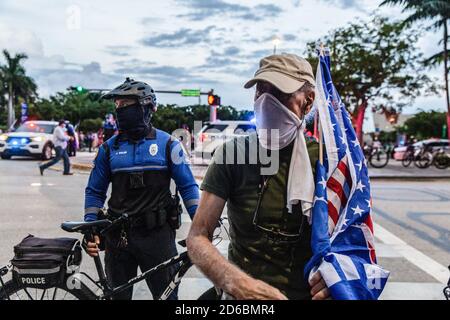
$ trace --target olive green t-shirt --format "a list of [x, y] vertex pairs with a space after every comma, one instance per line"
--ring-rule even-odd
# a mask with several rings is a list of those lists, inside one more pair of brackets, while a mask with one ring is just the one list
[[[287, 183], [293, 144], [279, 151], [279, 168], [277, 172], [267, 177], [267, 187], [261, 199], [261, 204], [256, 216], [257, 225], [269, 229], [274, 229], [285, 234], [301, 234], [295, 242], [287, 242], [264, 231], [254, 225], [255, 213], [259, 196], [260, 186], [262, 182], [260, 162], [249, 156], [249, 143], [257, 141], [256, 134], [236, 138], [227, 142], [217, 149], [200, 188], [216, 195], [227, 201], [228, 216], [230, 225], [230, 243], [228, 251], [228, 258], [245, 272], [256, 278], [266, 282], [279, 289], [290, 299], [310, 299], [309, 287], [303, 276], [304, 266], [312, 255], [310, 244], [311, 234], [311, 229], [305, 218], [301, 213], [300, 204], [293, 213], [288, 213], [286, 206], [287, 196]], [[307, 146], [312, 168], [314, 170], [319, 151], [317, 142], [307, 139]]]

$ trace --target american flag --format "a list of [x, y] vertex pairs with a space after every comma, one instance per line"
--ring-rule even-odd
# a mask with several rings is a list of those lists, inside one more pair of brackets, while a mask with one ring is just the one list
[[326, 150], [322, 164], [318, 161], [316, 165], [316, 181], [315, 196], [312, 215], [312, 237], [311, 241], [313, 256], [305, 268], [306, 279], [319, 270], [328, 288], [333, 299], [378, 299], [386, 283], [389, 272], [377, 265], [374, 243], [373, 225], [371, 215], [371, 197], [369, 175], [363, 152], [351, 123], [350, 117], [332, 81], [330, 70], [330, 58], [329, 53], [327, 49], [319, 51], [319, 64], [316, 77], [316, 112], [318, 112], [323, 141]]

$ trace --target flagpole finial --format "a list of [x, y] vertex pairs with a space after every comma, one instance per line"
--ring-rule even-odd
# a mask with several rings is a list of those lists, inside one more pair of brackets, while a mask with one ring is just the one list
[[329, 48], [327, 47], [325, 47], [324, 43], [321, 41], [317, 41], [316, 45], [316, 49], [317, 55], [322, 56], [330, 55], [329, 54]]

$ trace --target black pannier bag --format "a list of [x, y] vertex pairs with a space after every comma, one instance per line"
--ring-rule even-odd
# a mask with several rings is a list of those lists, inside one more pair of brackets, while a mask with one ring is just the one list
[[74, 238], [58, 238], [48, 239], [40, 238], [29, 235], [22, 240], [19, 244], [14, 247], [15, 257], [10, 261], [13, 268], [13, 278], [20, 286], [45, 289], [57, 286], [64, 285], [63, 281], [71, 274], [75, 273], [81, 262], [82, 255], [80, 241]]

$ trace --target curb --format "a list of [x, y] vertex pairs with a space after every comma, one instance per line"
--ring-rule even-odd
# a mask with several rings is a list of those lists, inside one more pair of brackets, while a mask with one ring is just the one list
[[72, 168], [85, 171], [90, 171], [93, 167], [93, 165], [91, 164], [84, 164], [76, 163], [72, 163], [71, 166]]

